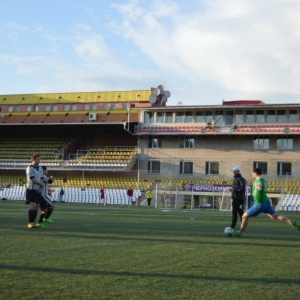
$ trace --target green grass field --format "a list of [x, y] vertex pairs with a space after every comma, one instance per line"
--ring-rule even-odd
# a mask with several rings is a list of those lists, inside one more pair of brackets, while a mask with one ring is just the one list
[[[115, 206], [98, 207], [94, 204], [58, 203], [52, 217], [55, 223], [47, 224], [47, 228], [27, 229], [27, 216], [28, 206], [22, 201], [0, 201], [0, 232], [1, 236], [0, 265], [0, 299], [144, 299], [300, 299], [300, 233], [284, 223], [269, 220], [265, 215], [250, 220], [248, 229], [242, 238], [228, 238], [223, 235], [223, 231], [230, 223], [230, 213], [203, 210], [197, 211], [186, 210], [166, 211], [137, 207], [124, 208]], [[300, 220], [300, 213], [286, 212], [286, 216]]]

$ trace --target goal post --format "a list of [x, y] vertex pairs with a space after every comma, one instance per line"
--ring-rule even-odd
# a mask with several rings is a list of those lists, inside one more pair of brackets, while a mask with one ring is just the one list
[[[222, 211], [231, 211], [232, 209], [232, 193], [229, 188], [225, 187], [223, 191], [220, 205], [219, 210]], [[249, 207], [248, 199], [249, 191], [248, 192], [249, 188], [247, 187], [246, 187], [244, 198], [244, 210], [246, 211]]]
[[173, 173], [168, 165], [170, 162], [166, 161], [165, 166], [162, 170], [161, 174], [163, 179], [162, 181], [156, 183], [155, 190], [155, 208], [158, 209], [178, 209], [179, 206], [178, 203], [180, 200], [178, 196], [178, 188], [176, 182], [173, 181]]
[[220, 205], [219, 206], [219, 210], [222, 211], [231, 211], [232, 209], [232, 200], [230, 188], [224, 188], [223, 191]]

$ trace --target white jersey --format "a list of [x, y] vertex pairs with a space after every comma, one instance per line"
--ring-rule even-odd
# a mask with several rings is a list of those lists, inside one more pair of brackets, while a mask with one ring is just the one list
[[38, 190], [40, 186], [34, 183], [33, 183], [31, 179], [35, 178], [36, 179], [39, 181], [41, 181], [41, 179], [44, 175], [43, 174], [43, 170], [41, 166], [37, 166], [32, 165], [28, 166], [26, 170], [27, 180], [27, 189]]

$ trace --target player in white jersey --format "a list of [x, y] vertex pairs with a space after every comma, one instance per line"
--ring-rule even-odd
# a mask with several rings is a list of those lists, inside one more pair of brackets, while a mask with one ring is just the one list
[[30, 207], [28, 215], [29, 219], [28, 228], [34, 228], [38, 227], [34, 224], [37, 214], [37, 211], [39, 207], [39, 204], [41, 200], [41, 193], [44, 185], [42, 179], [43, 175], [43, 171], [41, 166], [39, 166], [40, 160], [40, 155], [38, 154], [33, 154], [31, 158], [32, 165], [31, 163], [31, 165], [27, 167], [26, 171], [27, 179], [26, 202], [26, 204], [30, 204]]
[[52, 200], [50, 199], [51, 193], [48, 187], [48, 184], [52, 184], [53, 180], [52, 176], [48, 177], [48, 171], [47, 166], [42, 166], [43, 172], [43, 179], [44, 186], [41, 193], [41, 203], [40, 201], [41, 214], [39, 220], [39, 221], [36, 225], [36, 226], [41, 227], [45, 227], [44, 222], [51, 223], [55, 222], [54, 221], [50, 219], [50, 214], [51, 215], [54, 209], [54, 204]]

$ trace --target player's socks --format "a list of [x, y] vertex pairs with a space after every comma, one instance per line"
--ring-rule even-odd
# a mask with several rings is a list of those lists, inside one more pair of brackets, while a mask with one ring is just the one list
[[44, 217], [45, 219], [45, 214], [43, 213], [41, 213], [38, 224], [44, 223], [43, 222]]
[[53, 211], [53, 209], [52, 208], [48, 208], [46, 214], [45, 218], [48, 219], [49, 219], [49, 218], [51, 215]]
[[28, 215], [29, 213], [29, 223], [34, 223], [35, 220], [37, 215], [37, 210], [34, 210], [30, 209]]

